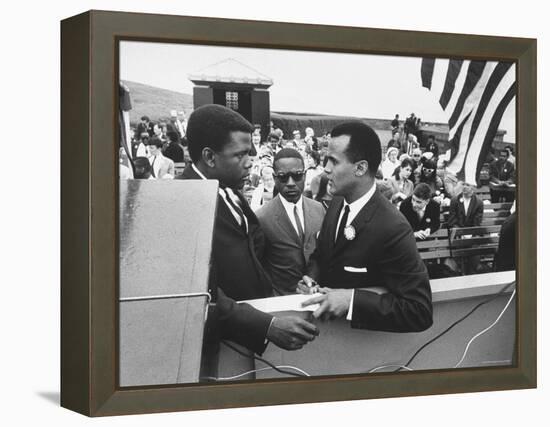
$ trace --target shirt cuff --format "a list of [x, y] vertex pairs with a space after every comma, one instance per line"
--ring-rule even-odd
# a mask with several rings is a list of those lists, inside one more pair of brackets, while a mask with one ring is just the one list
[[271, 320], [267, 330], [266, 332], [266, 336], [264, 340], [264, 345], [267, 346], [270, 341], [269, 340], [267, 337], [269, 335], [269, 331], [275, 319], [275, 316], [273, 316]]
[[346, 320], [352, 321], [353, 308], [353, 304], [354, 300], [355, 289], [353, 289], [352, 294], [351, 301], [350, 299], [350, 304], [346, 318]]

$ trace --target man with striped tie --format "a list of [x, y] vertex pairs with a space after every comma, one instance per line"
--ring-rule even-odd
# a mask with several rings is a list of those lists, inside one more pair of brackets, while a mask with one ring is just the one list
[[218, 105], [209, 104], [197, 108], [189, 117], [187, 128], [188, 147], [192, 162], [177, 179], [215, 179], [219, 181], [218, 204], [213, 238], [209, 290], [217, 302], [206, 326], [210, 336], [234, 341], [261, 355], [269, 341], [286, 350], [298, 350], [319, 333], [314, 325], [298, 317], [288, 316], [275, 317], [255, 309], [247, 304], [239, 304], [235, 302], [272, 296], [272, 286], [270, 278], [262, 266], [265, 238], [257, 218], [240, 192], [248, 176], [252, 163], [249, 156], [252, 146], [252, 134], [254, 127], [238, 113], [228, 108]]

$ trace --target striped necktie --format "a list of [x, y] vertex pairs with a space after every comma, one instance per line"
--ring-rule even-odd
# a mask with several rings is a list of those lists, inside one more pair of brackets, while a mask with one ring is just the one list
[[226, 195], [226, 199], [230, 205], [238, 215], [240, 218], [240, 226], [245, 233], [246, 234], [248, 233], [247, 226], [245, 219], [244, 213], [240, 206], [238, 206], [232, 198], [227, 188], [223, 189]]

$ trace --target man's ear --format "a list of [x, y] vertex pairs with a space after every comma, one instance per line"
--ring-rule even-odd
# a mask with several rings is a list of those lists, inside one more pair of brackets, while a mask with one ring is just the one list
[[201, 153], [203, 162], [208, 166], [212, 168], [215, 167], [215, 153], [211, 148], [207, 147], [204, 147]]
[[368, 162], [367, 160], [361, 160], [355, 164], [355, 176], [363, 176], [367, 173], [369, 169]]

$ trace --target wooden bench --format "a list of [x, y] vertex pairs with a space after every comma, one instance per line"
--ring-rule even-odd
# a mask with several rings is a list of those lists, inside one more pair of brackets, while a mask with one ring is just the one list
[[485, 225], [487, 226], [457, 228], [449, 229], [443, 228], [432, 234], [426, 239], [421, 241], [417, 241], [417, 247], [421, 257], [425, 261], [429, 261], [436, 260], [440, 262], [447, 258], [451, 258], [462, 264], [466, 258], [474, 256], [481, 256], [481, 262], [492, 264], [498, 245], [501, 225]]
[[[499, 203], [484, 203], [484, 209], [483, 218], [480, 226], [502, 225], [502, 224], [510, 214], [510, 210], [513, 203], [509, 202], [503, 202]], [[446, 210], [441, 212], [440, 216], [441, 228], [446, 227], [448, 219], [449, 212], [450, 211]]]

